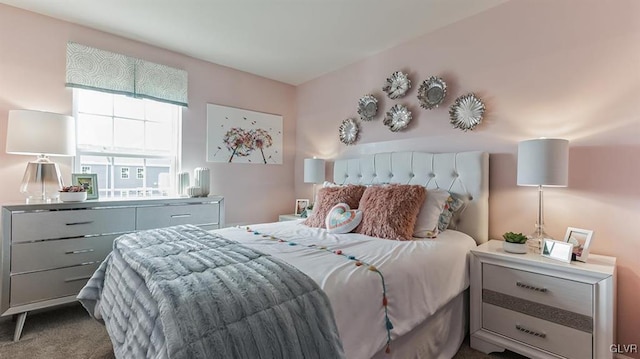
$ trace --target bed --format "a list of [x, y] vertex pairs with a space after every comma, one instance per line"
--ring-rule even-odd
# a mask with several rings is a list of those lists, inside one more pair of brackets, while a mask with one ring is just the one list
[[[454, 228], [440, 233], [437, 238], [402, 242], [386, 240], [355, 233], [329, 234], [326, 230], [307, 227], [299, 221], [260, 224], [216, 230], [213, 235], [227, 241], [289, 264], [317, 284], [322, 293], [320, 299], [312, 289], [313, 300], [330, 302], [327, 314], [336, 321], [322, 325], [331, 329], [318, 337], [331, 337], [338, 334], [341, 347], [324, 357], [369, 358], [450, 358], [456, 353], [466, 334], [467, 308], [466, 290], [469, 284], [468, 252], [471, 248], [488, 240], [488, 154], [483, 152], [441, 153], [397, 152], [368, 155], [359, 158], [336, 160], [332, 176], [336, 184], [375, 184], [390, 183], [423, 185], [428, 189], [443, 188], [466, 198], [464, 213], [453, 224]], [[133, 336], [137, 352], [149, 357], [171, 357], [161, 346], [171, 335], [165, 335], [162, 325], [149, 325], [149, 319], [131, 319], [140, 312], [153, 313], [163, 312], [160, 305], [154, 309], [154, 300], [146, 296], [146, 277], [115, 281], [115, 285], [108, 286], [110, 262], [109, 257], [78, 296], [93, 317], [105, 320], [117, 357], [130, 356]], [[139, 308], [114, 315], [112, 307], [130, 307], [132, 299], [140, 297], [141, 290], [145, 299]], [[125, 282], [136, 282], [135, 287], [117, 288]], [[323, 318], [312, 317], [303, 320], [322, 322]], [[137, 238], [132, 237], [122, 241], [136, 244]], [[122, 260], [118, 266], [131, 270]], [[118, 248], [114, 248], [113, 256], [120, 256]], [[144, 336], [139, 334], [141, 327], [146, 327]], [[168, 258], [166, 252], [158, 258]]]

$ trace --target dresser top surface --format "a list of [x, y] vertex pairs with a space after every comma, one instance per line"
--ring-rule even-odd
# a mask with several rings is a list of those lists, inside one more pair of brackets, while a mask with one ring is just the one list
[[588, 258], [586, 263], [575, 261], [567, 263], [544, 257], [539, 254], [529, 252], [525, 254], [512, 254], [504, 251], [503, 246], [503, 241], [499, 240], [491, 240], [471, 250], [473, 254], [480, 256], [535, 266], [572, 272], [576, 271], [597, 273], [606, 276], [615, 274], [616, 257], [600, 255], [589, 253]]
[[134, 198], [136, 199], [126, 198], [118, 199], [110, 198], [94, 200], [89, 200], [81, 202], [65, 202], [47, 203], [29, 204], [21, 203], [3, 204], [2, 207], [12, 211], [37, 211], [58, 210], [88, 208], [121, 207], [172, 205], [205, 203], [218, 202], [222, 201], [224, 197], [212, 195], [207, 197], [166, 197], [144, 198]]

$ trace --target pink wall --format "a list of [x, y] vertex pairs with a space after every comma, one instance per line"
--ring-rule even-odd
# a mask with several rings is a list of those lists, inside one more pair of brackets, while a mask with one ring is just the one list
[[[536, 216], [537, 194], [534, 188], [516, 186], [516, 154], [518, 141], [542, 136], [568, 138], [571, 142], [569, 188], [547, 189], [545, 200], [547, 230], [553, 237], [562, 238], [568, 226], [595, 230], [592, 252], [618, 257], [618, 294], [617, 337], [620, 344], [640, 344], [640, 307], [636, 303], [640, 289], [640, 239], [640, 187], [637, 180], [640, 175], [640, 113], [637, 108], [640, 99], [640, 1], [530, 1], [509, 2], [299, 86], [297, 96], [296, 194], [306, 198], [312, 189], [302, 181], [301, 158], [315, 155], [329, 159], [361, 153], [412, 149], [438, 152], [472, 150], [484, 150], [491, 153], [490, 178], [490, 234], [495, 239], [507, 231], [532, 232]], [[369, 92], [377, 96], [381, 114], [397, 103], [407, 104], [413, 113], [413, 120], [406, 132], [392, 133], [382, 123], [383, 115], [378, 115], [374, 121], [362, 124], [360, 144], [349, 148], [338, 142], [337, 129], [343, 119], [357, 116], [357, 100]], [[452, 128], [448, 121], [448, 107], [457, 96], [472, 91], [483, 99], [487, 107], [486, 119], [475, 131], [466, 133]], [[416, 96], [420, 82], [432, 75], [442, 76], [448, 82], [448, 93], [443, 107], [431, 111], [420, 109]], [[380, 91], [384, 81], [396, 69], [407, 72], [412, 80], [412, 87], [407, 96], [399, 100], [390, 100]]]
[[[209, 167], [212, 172], [212, 193], [225, 196], [227, 224], [264, 222], [276, 220], [279, 213], [292, 213], [294, 205], [293, 182], [295, 136], [295, 87], [189, 57], [141, 43], [4, 5], [0, 6], [0, 203], [24, 200], [18, 190], [29, 157], [5, 154], [7, 118], [8, 111], [14, 109], [33, 109], [72, 114], [72, 90], [65, 87], [66, 44], [69, 40], [187, 70], [189, 74], [189, 107], [183, 110], [183, 128], [182, 169], [191, 172], [197, 167]], [[219, 104], [282, 115], [284, 123], [284, 164], [264, 166], [256, 165], [206, 163], [206, 107], [207, 103]], [[59, 158], [66, 180], [70, 179], [70, 159]]]

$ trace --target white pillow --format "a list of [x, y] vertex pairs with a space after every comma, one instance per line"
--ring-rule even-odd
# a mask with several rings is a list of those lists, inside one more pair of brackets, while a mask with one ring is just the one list
[[332, 207], [325, 219], [325, 225], [328, 232], [340, 234], [348, 233], [354, 230], [362, 221], [362, 211], [356, 210], [351, 210], [348, 204], [344, 203], [339, 203]]
[[414, 229], [413, 237], [424, 238], [435, 238], [438, 233], [438, 224], [439, 218], [444, 209], [446, 202], [450, 195], [450, 194], [447, 190], [439, 189], [428, 189], [426, 199], [423, 204], [418, 215]]

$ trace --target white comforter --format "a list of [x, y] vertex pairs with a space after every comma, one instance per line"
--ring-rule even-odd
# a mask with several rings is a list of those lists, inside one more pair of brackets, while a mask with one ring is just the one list
[[463, 233], [451, 230], [441, 233], [437, 239], [424, 239], [404, 242], [380, 239], [358, 234], [329, 234], [323, 229], [312, 228], [302, 225], [299, 220], [255, 225], [250, 226], [251, 230], [300, 244], [291, 246], [286, 242], [278, 242], [247, 231], [246, 227], [238, 228], [227, 228], [215, 231], [226, 237], [288, 262], [317, 282], [329, 297], [347, 359], [369, 358], [385, 347], [387, 341], [380, 275], [361, 266], [355, 266], [353, 261], [345, 257], [307, 246], [313, 244], [335, 251], [340, 250], [347, 256], [354, 256], [377, 267], [384, 276], [387, 291], [389, 319], [392, 323], [391, 338], [396, 338], [408, 332], [469, 286], [468, 253], [476, 244], [472, 238]]

